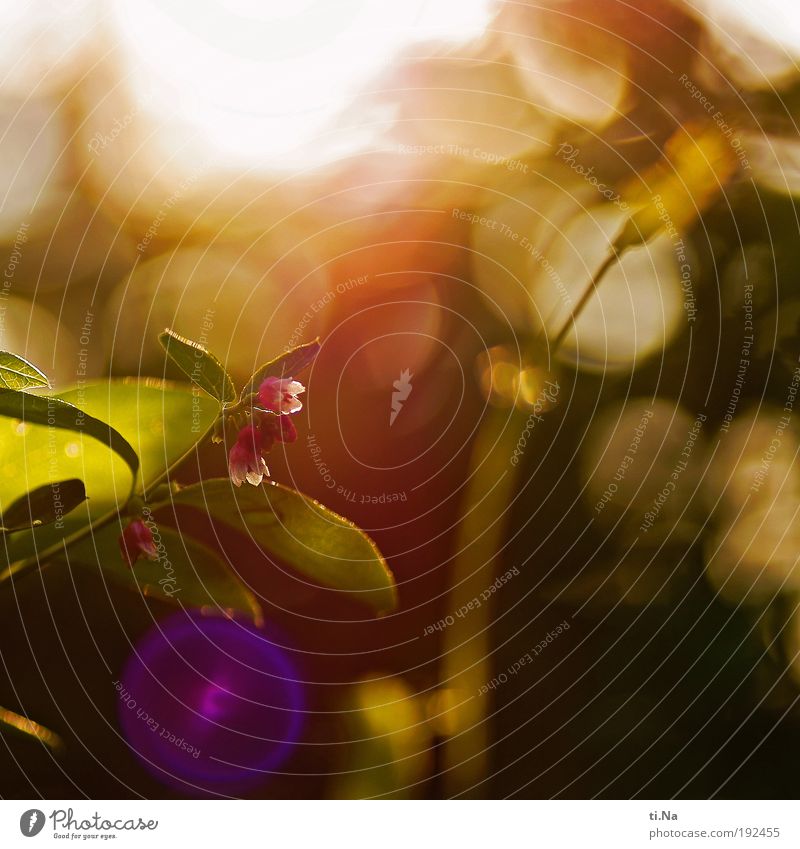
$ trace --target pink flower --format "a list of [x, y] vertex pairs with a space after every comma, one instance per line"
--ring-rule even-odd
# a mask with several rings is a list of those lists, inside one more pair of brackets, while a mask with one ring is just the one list
[[264, 449], [262, 431], [252, 424], [248, 424], [239, 431], [236, 442], [229, 452], [229, 471], [232, 482], [237, 486], [241, 486], [246, 479], [251, 485], [258, 486], [269, 473], [266, 463], [263, 457]]
[[119, 542], [122, 558], [131, 569], [138, 558], [143, 556], [150, 560], [158, 560], [158, 554], [151, 531], [141, 518], [130, 522], [125, 528], [119, 538]]
[[258, 392], [259, 404], [263, 409], [276, 414], [290, 414], [298, 412], [302, 407], [302, 402], [296, 397], [305, 391], [305, 387], [301, 383], [290, 378], [281, 379], [274, 377], [267, 377], [261, 384]]
[[292, 419], [288, 416], [278, 416], [268, 415], [261, 418], [261, 429], [264, 439], [264, 447], [267, 452], [271, 449], [275, 442], [288, 443], [294, 443], [297, 439], [297, 431]]

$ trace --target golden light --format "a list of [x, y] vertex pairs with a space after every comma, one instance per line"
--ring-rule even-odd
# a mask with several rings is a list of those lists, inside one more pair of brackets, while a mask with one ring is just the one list
[[[28, 231], [32, 218], [52, 210], [59, 181], [64, 178], [68, 164], [63, 153], [67, 139], [63, 118], [55, 101], [45, 98], [22, 100], [14, 98], [0, 98], [0, 225], [0, 238], [7, 242], [16, 243], [9, 253], [11, 263], [15, 266], [22, 248], [32, 235]], [[15, 267], [8, 271], [14, 276]]]
[[152, 361], [160, 355], [155, 328], [169, 327], [216, 350], [230, 372], [243, 379], [256, 368], [256, 363], [269, 358], [269, 346], [279, 339], [281, 344], [288, 344], [295, 333], [298, 341], [308, 341], [321, 332], [321, 317], [308, 306], [317, 303], [332, 288], [323, 266], [308, 253], [289, 252], [266, 243], [244, 255], [231, 248], [188, 248], [161, 254], [140, 263], [108, 296], [115, 316], [124, 316], [108, 339], [115, 367], [123, 372], [138, 372], [142, 361]]
[[[691, 265], [676, 252], [676, 240], [663, 233], [647, 245], [628, 251], [606, 275], [565, 339], [557, 357], [587, 371], [624, 371], [665, 348], [680, 331], [685, 305], [681, 267], [691, 288]], [[607, 256], [608, 245], [624, 224], [627, 215], [612, 204], [603, 204], [581, 211], [555, 235], [542, 252], [547, 263], [538, 263], [532, 270], [530, 289], [540, 316], [545, 318], [547, 334], [552, 340], [570, 318], [591, 276]]]
[[0, 708], [0, 722], [13, 728], [23, 734], [36, 739], [54, 751], [63, 750], [64, 746], [62, 739], [53, 731], [28, 718], [8, 709]]
[[708, 28], [708, 35], [713, 49], [715, 72], [721, 70], [742, 86], [748, 88], [767, 88], [786, 79], [796, 71], [800, 45], [800, 8], [794, 0], [765, 0], [756, 4], [746, 0], [693, 0], [690, 4], [703, 26]]
[[532, 103], [541, 106], [545, 112], [594, 127], [605, 125], [619, 113], [629, 82], [628, 55], [608, 25], [608, 16], [600, 18], [606, 26], [597, 26], [592, 19], [592, 3], [587, 3], [583, 8], [565, 4], [560, 2], [519, 2], [508, 4], [505, 23], [501, 25], [502, 36], [519, 68], [520, 77]]
[[78, 76], [85, 62], [93, 37], [99, 30], [101, 8], [97, 0], [0, 0], [0, 90], [6, 95], [36, 97], [53, 92]]
[[514, 404], [519, 394], [519, 354], [506, 346], [496, 346], [483, 352], [476, 359], [476, 376], [485, 396], [491, 403], [501, 407], [508, 407]]
[[552, 388], [557, 385], [556, 376], [544, 368], [529, 366], [519, 371], [519, 396], [517, 400], [517, 406], [523, 410], [534, 410], [537, 414], [550, 411], [558, 404]]
[[441, 737], [451, 737], [465, 730], [464, 715], [459, 709], [462, 704], [469, 699], [470, 695], [455, 688], [443, 687], [433, 692], [427, 699], [425, 703], [426, 720], [434, 734]]
[[318, 0], [288, 3], [277, 0], [208, 0], [192, 3], [181, 0], [143, 0], [137, 3], [115, 0], [114, 17], [118, 38], [133, 80], [149, 110], [161, 118], [168, 116], [188, 141], [200, 141], [227, 159], [257, 166], [287, 166], [328, 160], [360, 146], [373, 130], [365, 123], [331, 131], [334, 119], [399, 51], [415, 43], [435, 39], [458, 40], [479, 34], [487, 22], [490, 0], [459, 0], [455, 2], [420, 0], [398, 3], [388, 0], [344, 0], [335, 4]]
[[741, 411], [729, 429], [723, 429], [724, 436], [704, 479], [707, 503], [715, 506], [715, 530], [704, 543], [708, 579], [721, 596], [731, 601], [758, 605], [768, 601], [780, 592], [796, 592], [800, 586], [800, 571], [797, 554], [800, 537], [800, 474], [797, 469], [797, 458], [800, 447], [796, 431], [785, 423], [783, 409], [769, 404]]
[[800, 6], [793, 0], [763, 0], [756, 4], [748, 0], [701, 0], [693, 5], [707, 15], [720, 28], [714, 27], [716, 32], [734, 33], [738, 30], [754, 35], [758, 35], [775, 45], [779, 45], [796, 55], [800, 52]]
[[431, 768], [432, 758], [432, 731], [426, 716], [422, 696], [415, 693], [407, 681], [398, 675], [358, 681], [350, 691], [345, 714], [352, 737], [346, 748], [344, 768], [336, 778], [334, 795], [339, 798], [359, 798], [379, 796], [410, 797], [418, 794]]

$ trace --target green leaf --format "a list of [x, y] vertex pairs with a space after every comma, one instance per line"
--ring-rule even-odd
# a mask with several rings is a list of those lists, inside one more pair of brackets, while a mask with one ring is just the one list
[[46, 376], [37, 368], [23, 358], [10, 352], [0, 351], [0, 387], [15, 390], [22, 390], [35, 387], [49, 387], [49, 382]]
[[0, 531], [13, 532], [58, 521], [87, 499], [84, 482], [77, 478], [45, 484], [30, 491], [12, 503], [4, 512], [0, 518]]
[[56, 396], [41, 396], [0, 388], [0, 415], [19, 420], [27, 424], [32, 423], [86, 434], [105, 444], [126, 461], [135, 479], [139, 466], [139, 458], [127, 440], [109, 424], [92, 416], [87, 412]]
[[[31, 489], [60, 480], [81, 477], [85, 482], [88, 500], [64, 517], [63, 528], [48, 525], [0, 540], [0, 567], [22, 561], [49, 556], [51, 549], [73, 534], [123, 508], [129, 497], [131, 481], [130, 471], [124, 461], [101, 444], [68, 431], [53, 431], [49, 427], [0, 420], [0, 512]], [[60, 397], [81, 407], [88, 414], [108, 421], [135, 449], [141, 461], [135, 490], [145, 492], [202, 439], [219, 415], [219, 402], [204, 393], [193, 392], [190, 386], [135, 379], [106, 381], [63, 392]]]
[[102, 382], [62, 393], [60, 397], [77, 404], [89, 413], [107, 421], [121, 433], [135, 449], [140, 459], [140, 472], [137, 484], [137, 492], [144, 492], [163, 477], [164, 473], [203, 439], [219, 415], [219, 408], [215, 399], [195, 393], [187, 386], [148, 378], [142, 379], [129, 378]]
[[232, 379], [218, 359], [200, 344], [179, 335], [167, 328], [159, 337], [159, 341], [168, 355], [195, 384], [223, 403], [228, 403], [237, 399], [236, 390]]
[[191, 538], [180, 534], [171, 527], [149, 524], [159, 553], [158, 561], [151, 561], [140, 557], [131, 568], [123, 561], [119, 546], [119, 537], [122, 532], [122, 525], [119, 520], [113, 520], [67, 548], [62, 558], [69, 563], [101, 571], [104, 576], [118, 584], [148, 597], [189, 607], [208, 607], [225, 614], [236, 612], [244, 613], [257, 622], [261, 621], [261, 610], [255, 598], [213, 550]]
[[253, 374], [242, 392], [241, 397], [243, 399], [258, 391], [260, 383], [267, 377], [273, 376], [281, 378], [294, 377], [313, 362], [320, 350], [321, 346], [318, 339], [294, 348], [277, 357], [261, 367]]
[[228, 479], [213, 479], [178, 490], [167, 504], [190, 506], [209, 513], [212, 517], [254, 540], [267, 555], [275, 556], [301, 573], [325, 586], [345, 592], [381, 612], [393, 609], [396, 605], [396, 589], [392, 573], [372, 540], [352, 523], [313, 500], [292, 489], [274, 483], [259, 487], [235, 488]]

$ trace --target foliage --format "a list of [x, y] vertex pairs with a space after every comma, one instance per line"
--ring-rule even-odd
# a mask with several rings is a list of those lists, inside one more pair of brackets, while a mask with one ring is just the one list
[[[205, 512], [236, 533], [252, 537], [264, 552], [315, 582], [343, 592], [381, 612], [393, 608], [396, 599], [392, 575], [374, 543], [353, 524], [293, 489], [270, 482], [238, 491], [226, 477], [182, 487], [173, 480], [176, 469], [212, 433], [219, 442], [227, 429], [249, 419], [259, 384], [265, 377], [292, 377], [312, 363], [320, 349], [318, 341], [292, 349], [256, 370], [240, 394], [220, 361], [202, 346], [167, 330], [159, 338], [169, 356], [191, 380], [191, 386], [144, 379], [105, 380], [54, 395], [43, 372], [15, 354], [0, 353], [0, 463], [5, 473], [0, 489], [0, 532], [4, 544], [0, 583], [50, 564], [94, 569], [99, 579], [121, 584], [144, 596], [217, 611], [224, 616], [238, 611], [259, 623], [260, 605], [228, 559], [182, 530], [153, 521], [153, 511], [171, 505]], [[155, 555], [129, 567], [118, 546], [126, 525], [142, 520], [153, 536]]]

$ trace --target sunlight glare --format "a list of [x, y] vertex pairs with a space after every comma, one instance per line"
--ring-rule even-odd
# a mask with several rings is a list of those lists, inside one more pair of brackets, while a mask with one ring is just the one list
[[115, 20], [120, 42], [140, 97], [160, 119], [168, 118], [190, 136], [197, 134], [213, 149], [230, 160], [270, 166], [324, 161], [342, 153], [342, 135], [323, 135], [343, 108], [405, 47], [428, 40], [458, 41], [481, 33], [487, 22], [491, 0], [404, 0], [338, 0], [296, 0], [291, 5], [282, 0], [139, 0], [115, 0]]
[[759, 34], [769, 42], [781, 45], [794, 56], [800, 53], [800, 5], [794, 0], [761, 0], [757, 3], [747, 0], [695, 0], [694, 5], [714, 20], [726, 31], [737, 26], [744, 27], [745, 32]]

